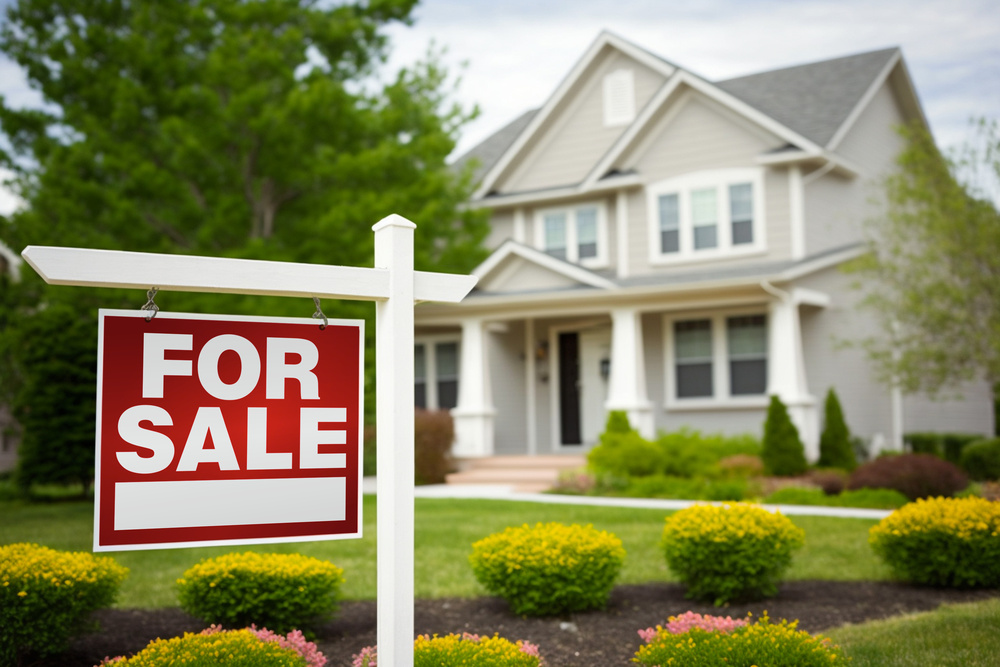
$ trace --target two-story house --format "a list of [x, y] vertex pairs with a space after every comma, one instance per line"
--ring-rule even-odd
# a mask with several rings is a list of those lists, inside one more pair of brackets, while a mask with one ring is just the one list
[[926, 121], [900, 49], [892, 48], [721, 81], [710, 82], [606, 31], [593, 43], [541, 108], [523, 114], [461, 159], [478, 161], [480, 185], [469, 205], [491, 210], [490, 256], [476, 270], [478, 288], [460, 305], [421, 304], [416, 313], [417, 404], [427, 408], [451, 409], [456, 423], [456, 456], [580, 452], [597, 440], [609, 410], [625, 410], [643, 435], [689, 426], [707, 432], [760, 433], [770, 394], [785, 402], [813, 461], [817, 458], [823, 398], [829, 387], [837, 389], [850, 428], [857, 435], [898, 448], [903, 432], [927, 430], [993, 433], [992, 395], [985, 383], [962, 387], [962, 400], [936, 401], [878, 384], [863, 350], [842, 344], [878, 332], [872, 317], [856, 307], [860, 296], [839, 267], [862, 251], [862, 222], [877, 212], [878, 184], [903, 145], [896, 126]]

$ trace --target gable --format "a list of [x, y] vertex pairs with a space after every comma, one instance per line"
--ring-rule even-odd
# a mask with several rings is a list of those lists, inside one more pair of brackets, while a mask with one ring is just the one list
[[674, 102], [663, 107], [658, 118], [648, 124], [643, 136], [633, 143], [633, 148], [622, 155], [614, 166], [621, 171], [636, 171], [645, 176], [647, 183], [667, 177], [700, 171], [754, 165], [758, 156], [782, 144], [781, 139], [729, 109], [697, 92], [688, 90], [680, 94]]
[[[506, 193], [531, 191], [580, 183], [593, 167], [628, 127], [630, 120], [653, 96], [662, 85], [672, 67], [662, 62], [659, 66], [626, 52], [608, 35], [597, 41], [595, 52], [586, 59], [580, 72], [574, 72], [527, 129], [523, 145], [513, 147], [508, 161], [487, 185], [490, 192]], [[630, 97], [624, 107], [614, 94], [607, 98], [609, 91], [626, 91]], [[617, 117], [606, 123], [608, 110]]]
[[511, 256], [493, 270], [486, 279], [481, 279], [476, 288], [482, 292], [503, 293], [556, 290], [580, 286], [579, 282], [566, 276], [517, 256]]

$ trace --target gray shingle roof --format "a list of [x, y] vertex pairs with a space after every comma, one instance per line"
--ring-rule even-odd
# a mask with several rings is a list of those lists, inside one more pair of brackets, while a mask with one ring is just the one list
[[899, 49], [892, 48], [760, 73], [717, 82], [716, 86], [747, 103], [821, 146], [826, 146], [879, 74]]
[[452, 166], [456, 171], [460, 171], [472, 161], [476, 161], [473, 182], [479, 182], [489, 170], [502, 156], [536, 115], [539, 109], [532, 109], [524, 113], [459, 157]]

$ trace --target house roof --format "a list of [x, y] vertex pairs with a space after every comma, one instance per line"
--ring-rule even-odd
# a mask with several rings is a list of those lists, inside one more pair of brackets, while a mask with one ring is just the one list
[[900, 51], [897, 47], [785, 68], [714, 82], [717, 86], [820, 145], [826, 146], [849, 117], [857, 104]]
[[[541, 126], [545, 117], [556, 109], [560, 98], [575, 79], [585, 74], [588, 65], [604, 47], [616, 48], [657, 66], [669, 79], [657, 97], [662, 104], [679, 81], [698, 88], [759, 122], [763, 122], [789, 142], [785, 147], [788, 152], [801, 151], [830, 154], [874, 93], [898, 66], [902, 71], [893, 84], [906, 93], [905, 106], [922, 114], [898, 48], [889, 48], [739, 77], [712, 83], [606, 31], [598, 38], [543, 107], [526, 112], [459, 158], [455, 164], [460, 167], [475, 158], [477, 165], [475, 177], [483, 184], [476, 198], [500, 195], [489, 190], [495, 177]], [[654, 112], [647, 109], [624, 134], [613, 154], [622, 150]], [[596, 174], [608, 160], [607, 155], [586, 181], [591, 185], [604, 174]], [[839, 165], [851, 172], [850, 164]]]

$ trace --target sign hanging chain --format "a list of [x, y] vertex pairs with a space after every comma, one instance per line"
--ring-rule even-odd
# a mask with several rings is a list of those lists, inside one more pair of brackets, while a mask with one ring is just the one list
[[159, 308], [155, 303], [155, 297], [159, 288], [153, 287], [147, 291], [147, 302], [139, 309], [148, 312], [144, 319], [148, 322], [151, 321], [159, 310]]
[[328, 323], [328, 319], [321, 309], [319, 297], [312, 297], [316, 310], [312, 315], [312, 319], [322, 319], [322, 324], [319, 325], [321, 330], [325, 329]]

